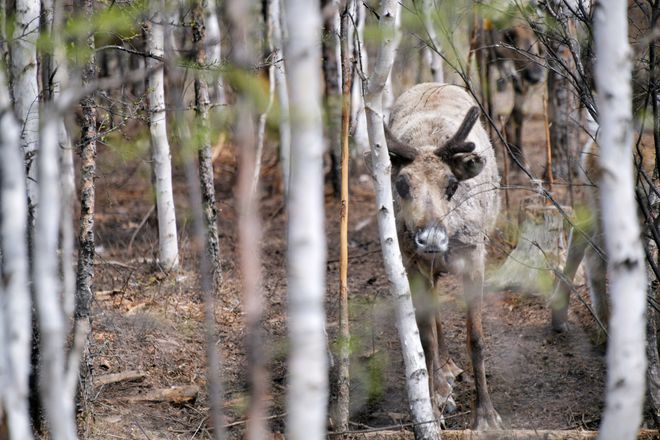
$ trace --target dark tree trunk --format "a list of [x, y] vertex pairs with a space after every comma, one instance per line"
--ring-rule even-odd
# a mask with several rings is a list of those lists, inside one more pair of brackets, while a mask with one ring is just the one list
[[[340, 155], [341, 151], [340, 138], [341, 102], [338, 69], [337, 50], [337, 40], [339, 37], [335, 28], [335, 20], [336, 12], [325, 16], [322, 40], [323, 67], [324, 77], [324, 91], [327, 122], [327, 136], [329, 140], [330, 157], [331, 161], [330, 174], [330, 179], [335, 197], [339, 199], [340, 193]], [[322, 8], [326, 9], [333, 0], [322, 0]]]
[[[76, 279], [76, 297], [75, 314], [76, 320], [90, 320], [90, 307], [93, 295], [95, 247], [94, 225], [95, 201], [96, 153], [97, 121], [97, 110], [95, 94], [91, 94], [81, 100], [82, 118], [81, 122], [80, 179], [80, 222], [78, 236], [79, 249]], [[80, 368], [80, 404], [84, 412], [87, 401], [91, 398], [91, 378], [93, 359], [86, 343]], [[95, 43], [93, 33], [87, 37], [87, 44], [91, 51], [90, 57], [84, 65], [82, 71], [82, 79], [84, 85], [96, 80], [97, 76], [96, 60], [94, 54]], [[77, 6], [90, 18], [94, 13], [93, 0], [79, 0]]]
[[331, 367], [331, 400], [330, 415], [333, 421], [333, 427], [335, 431], [346, 431], [348, 427], [350, 399], [350, 342], [348, 292], [348, 247], [349, 177], [349, 127], [351, 108], [351, 72], [349, 46], [348, 41], [349, 15], [352, 1], [347, 1], [341, 12], [340, 31], [342, 80], [341, 151], [341, 199], [340, 222], [340, 270], [339, 289], [340, 293], [339, 316], [339, 328], [337, 362]]
[[574, 18], [570, 17], [570, 11], [565, 11], [562, 6], [558, 6], [556, 17], [559, 21], [550, 26], [549, 32], [547, 61], [549, 65], [547, 84], [548, 108], [548, 116], [550, 123], [550, 136], [552, 152], [552, 173], [555, 178], [570, 180], [575, 170], [576, 151], [578, 140], [578, 128], [579, 120], [578, 101], [570, 77], [576, 75], [576, 68], [573, 55], [567, 39], [573, 36], [575, 28]]
[[[199, 144], [198, 156], [203, 210], [207, 231], [207, 250], [209, 254], [215, 292], [218, 293], [221, 281], [220, 260], [220, 250], [217, 223], [217, 213], [211, 145], [208, 118], [210, 102], [207, 82], [202, 73], [195, 76], [194, 84], [195, 96], [195, 105]], [[193, 42], [195, 46], [195, 61], [200, 66], [204, 66], [206, 62], [204, 14], [203, 0], [195, 2], [193, 26]]]
[[[199, 171], [201, 204], [197, 201], [192, 202], [197, 208], [196, 220], [198, 240], [201, 241], [202, 229], [206, 235], [206, 247], [201, 252], [201, 268], [202, 288], [204, 292], [204, 319], [206, 342], [208, 392], [210, 405], [210, 415], [215, 439], [224, 439], [222, 409], [222, 386], [220, 368], [220, 355], [216, 347], [217, 334], [215, 320], [215, 297], [218, 293], [221, 281], [220, 252], [217, 223], [217, 215], [211, 147], [208, 118], [209, 104], [208, 86], [202, 70], [198, 70], [194, 81], [197, 130]], [[205, 36], [205, 14], [206, 4], [205, 0], [196, 0], [193, 4], [193, 12], [192, 33], [195, 57], [195, 61], [200, 68], [206, 64]], [[202, 228], [199, 217], [203, 217], [204, 228]], [[196, 190], [190, 193], [195, 197]], [[192, 164], [189, 164], [188, 169], [192, 169]], [[192, 186], [191, 177], [188, 184]], [[189, 176], [193, 173], [188, 171]]]

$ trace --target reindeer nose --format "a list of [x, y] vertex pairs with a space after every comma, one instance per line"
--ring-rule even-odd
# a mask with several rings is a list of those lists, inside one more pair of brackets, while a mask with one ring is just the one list
[[448, 237], [445, 228], [440, 226], [435, 226], [433, 227], [428, 227], [423, 229], [419, 229], [415, 234], [414, 239], [418, 251], [430, 253], [445, 253], [448, 249]]

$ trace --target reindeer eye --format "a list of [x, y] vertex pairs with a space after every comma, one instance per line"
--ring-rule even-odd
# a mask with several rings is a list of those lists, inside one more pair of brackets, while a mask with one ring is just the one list
[[395, 182], [395, 186], [397, 191], [401, 198], [406, 199], [410, 197], [410, 187], [408, 179], [405, 175], [400, 175]]
[[446, 190], [446, 194], [447, 200], [451, 200], [451, 199], [455, 193], [458, 188], [459, 183], [457, 179], [452, 176], [452, 177], [449, 178]]

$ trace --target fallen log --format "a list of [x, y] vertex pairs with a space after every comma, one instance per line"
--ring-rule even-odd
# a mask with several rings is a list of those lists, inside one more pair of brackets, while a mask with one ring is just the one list
[[127, 397], [126, 400], [131, 403], [144, 402], [159, 402], [182, 403], [194, 401], [199, 393], [200, 390], [198, 386], [194, 385], [189, 385], [185, 386], [173, 386], [169, 388], [152, 390], [142, 394]]
[[145, 373], [135, 370], [131, 370], [122, 372], [109, 374], [95, 377], [93, 381], [94, 387], [98, 387], [102, 386], [116, 383], [120, 382], [133, 381], [139, 381], [145, 378]]

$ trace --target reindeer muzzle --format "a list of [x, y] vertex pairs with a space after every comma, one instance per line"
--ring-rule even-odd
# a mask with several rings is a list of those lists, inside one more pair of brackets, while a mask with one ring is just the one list
[[433, 226], [420, 229], [417, 230], [414, 236], [414, 240], [417, 252], [421, 254], [443, 254], [447, 252], [449, 248], [449, 238], [446, 229], [441, 226]]

